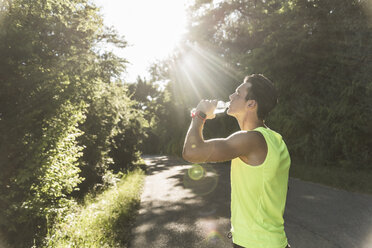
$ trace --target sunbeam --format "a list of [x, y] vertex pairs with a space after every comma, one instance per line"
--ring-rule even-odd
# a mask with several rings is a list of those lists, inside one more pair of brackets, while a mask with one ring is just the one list
[[[193, 81], [199, 81], [207, 90], [209, 92], [219, 91], [219, 87], [213, 87], [213, 79], [210, 74], [209, 76], [207, 70], [203, 70], [203, 67], [201, 61], [195, 56], [191, 53], [189, 53], [185, 59], [184, 66], [185, 67], [181, 67], [187, 74], [191, 73], [195, 80]], [[192, 82], [194, 87], [195, 86], [193, 82]]]
[[187, 43], [178, 47], [179, 54], [176, 59], [171, 65], [171, 69], [173, 72], [175, 87], [175, 92], [179, 98], [183, 99], [185, 104], [194, 104], [201, 99], [205, 98], [227, 100], [231, 90], [239, 80], [239, 72], [237, 72], [224, 61], [212, 52], [207, 50], [196, 44]]
[[228, 66], [227, 63], [222, 60], [218, 57], [208, 52], [204, 49], [200, 48], [201, 47], [196, 44], [194, 45], [190, 45], [188, 46], [200, 55], [209, 62], [210, 62], [209, 66], [215, 70], [219, 70], [223, 71], [227, 75], [236, 80], [239, 80], [238, 73], [234, 69], [226, 67]]

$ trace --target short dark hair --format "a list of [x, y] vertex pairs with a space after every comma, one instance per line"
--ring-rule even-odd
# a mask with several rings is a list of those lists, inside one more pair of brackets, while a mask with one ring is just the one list
[[251, 83], [248, 93], [245, 100], [256, 100], [258, 107], [257, 112], [257, 116], [260, 120], [264, 120], [272, 109], [275, 107], [278, 101], [278, 93], [273, 83], [267, 78], [261, 74], [254, 74], [245, 76], [244, 83], [248, 82]]

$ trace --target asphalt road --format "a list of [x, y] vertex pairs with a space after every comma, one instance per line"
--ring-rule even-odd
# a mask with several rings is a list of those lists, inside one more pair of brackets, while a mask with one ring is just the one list
[[[229, 164], [216, 163], [203, 165], [205, 169], [204, 176], [202, 170], [178, 158], [172, 158], [165, 156], [144, 156], [147, 166], [147, 175], [144, 189], [141, 199], [141, 206], [133, 232], [133, 238], [130, 248], [152, 247], [156, 248], [199, 247], [228, 248], [232, 247], [231, 239], [226, 238], [230, 228], [230, 168]], [[286, 233], [292, 248], [372, 248], [372, 196], [344, 191], [321, 185], [290, 178], [287, 202], [284, 216]]]

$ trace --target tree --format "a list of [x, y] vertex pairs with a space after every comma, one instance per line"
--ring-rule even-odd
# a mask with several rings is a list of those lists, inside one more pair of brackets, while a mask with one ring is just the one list
[[[97, 45], [110, 43], [120, 47], [125, 47], [127, 43], [110, 28], [105, 27], [96, 7], [87, 0], [65, 0], [61, 1], [49, 0], [32, 2], [24, 0], [3, 1], [0, 10], [0, 88], [0, 167], [2, 172], [0, 176], [0, 229], [7, 234], [11, 242], [17, 246], [31, 246], [34, 241], [38, 244], [57, 215], [62, 216], [75, 202], [71, 194], [77, 191], [80, 183], [84, 180], [79, 173], [83, 166], [84, 159], [88, 160], [86, 154], [90, 147], [89, 138], [93, 136], [89, 127], [90, 122], [96, 114], [93, 110], [103, 110], [109, 113], [100, 113], [102, 141], [103, 147], [99, 147], [90, 156], [99, 156], [98, 162], [104, 160], [109, 146], [115, 144], [121, 148], [126, 146], [109, 140], [132, 130], [125, 125], [132, 120], [130, 101], [113, 81], [125, 67], [125, 60], [117, 57], [110, 52], [99, 50]], [[126, 154], [130, 154], [132, 160], [138, 140], [126, 148]], [[121, 110], [117, 113], [112, 113], [117, 109]], [[117, 159], [113, 154], [111, 160]], [[97, 100], [101, 105], [96, 104]]]
[[103, 181], [103, 177], [108, 170], [112, 170], [116, 173], [120, 171], [124, 172], [133, 169], [133, 162], [139, 159], [139, 147], [145, 135], [143, 130], [147, 123], [143, 116], [143, 111], [134, 108], [136, 103], [129, 99], [126, 87], [120, 84], [102, 84], [99, 93], [99, 97], [92, 99], [89, 103], [89, 107], [87, 108], [86, 119], [79, 127], [85, 134], [78, 138], [79, 144], [84, 147], [83, 151], [83, 155], [79, 160], [80, 176], [86, 179], [79, 186], [80, 190], [73, 195], [82, 198], [87, 192], [92, 190], [94, 186], [102, 185]]
[[[232, 92], [245, 76], [254, 73], [262, 73], [272, 79], [279, 91], [279, 104], [273, 111], [266, 122], [285, 137], [293, 159], [302, 163], [355, 168], [370, 168], [371, 159], [367, 152], [372, 140], [370, 125], [371, 117], [371, 54], [371, 24], [367, 1], [305, 0], [297, 0], [217, 1], [201, 0], [196, 2], [190, 9], [189, 31], [181, 48], [169, 59], [164, 61], [163, 72], [157, 71], [163, 80], [168, 79], [171, 96], [175, 105], [192, 107], [202, 98], [217, 98], [223, 96], [214, 94], [219, 88], [224, 92]], [[207, 75], [210, 70], [218, 77], [200, 77], [201, 73]], [[221, 128], [216, 127], [209, 133], [217, 133]], [[185, 71], [188, 66], [193, 70]], [[181, 134], [184, 127], [178, 129]]]

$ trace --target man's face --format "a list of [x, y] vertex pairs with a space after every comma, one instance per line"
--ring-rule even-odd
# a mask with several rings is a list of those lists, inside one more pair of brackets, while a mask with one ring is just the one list
[[246, 101], [246, 97], [248, 93], [251, 83], [247, 82], [245, 82], [238, 86], [235, 92], [229, 96], [230, 101], [230, 105], [228, 110], [227, 113], [228, 114], [232, 116], [236, 116], [240, 114], [244, 114], [247, 110], [248, 105], [255, 100], [250, 100]]

